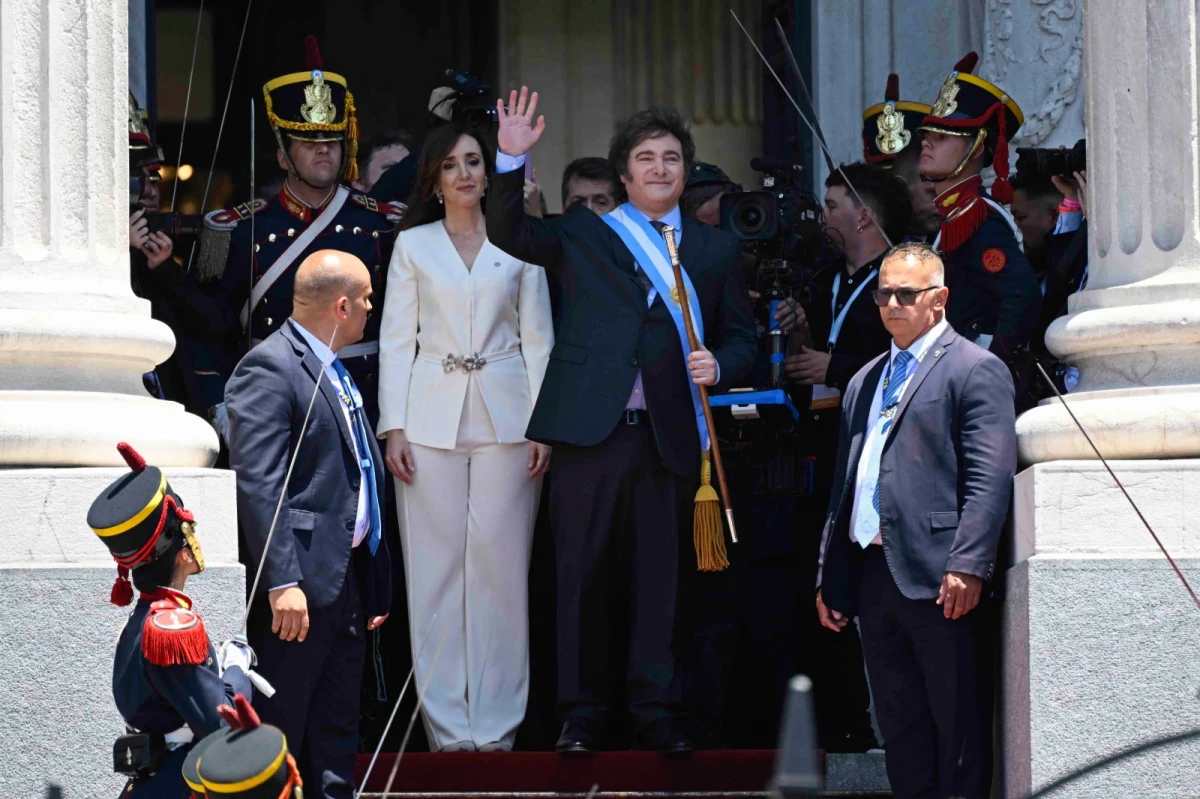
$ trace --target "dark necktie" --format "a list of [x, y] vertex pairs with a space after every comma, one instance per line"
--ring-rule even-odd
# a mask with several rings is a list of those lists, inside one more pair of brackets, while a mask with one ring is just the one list
[[[648, 295], [653, 288], [653, 284], [643, 268], [638, 264], [635, 269], [635, 278]], [[667, 227], [666, 223], [659, 220], [651, 220], [650, 223], [661, 235], [664, 228]]]

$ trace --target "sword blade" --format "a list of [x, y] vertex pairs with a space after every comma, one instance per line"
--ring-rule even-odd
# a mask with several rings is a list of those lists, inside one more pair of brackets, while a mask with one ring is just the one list
[[[797, 81], [803, 98], [808, 105], [813, 114], [813, 118], [816, 125], [816, 133], [823, 147], [827, 143], [819, 124], [819, 115], [810, 94], [791, 45], [779, 20], [774, 18], [777, 33], [788, 59], [788, 63], [793, 76]], [[827, 152], [822, 151], [830, 173], [836, 170], [832, 159]]]
[[1188, 581], [1121, 481], [1116, 475], [1086, 430], [1077, 418], [1056, 386], [1040, 363], [1035, 360], [1035, 365], [1087, 442], [1103, 465], [1163, 554], [1188, 593], [1196, 607], [1200, 611], [1200, 600]]
[[171, 204], [170, 208], [172, 213], [177, 213], [176, 200], [178, 188], [180, 182], [178, 177], [179, 169], [182, 164], [183, 148], [187, 128], [190, 103], [198, 46], [198, 42], [203, 19], [204, 5], [204, 0], [200, 0], [194, 37], [193, 49], [185, 98], [185, 107], [181, 129], [176, 168], [173, 182]]
[[[846, 176], [839, 161], [833, 155], [823, 140], [817, 128], [805, 114], [783, 81], [765, 57], [752, 36], [748, 32], [735, 12], [730, 8], [730, 13], [758, 56], [771, 75], [779, 85], [784, 94], [813, 134], [816, 140], [827, 157], [833, 161], [837, 172], [841, 175], [846, 185], [855, 197], [859, 206], [866, 205], [861, 196], [853, 184]], [[889, 248], [895, 245], [871, 213], [869, 218], [879, 231]]]

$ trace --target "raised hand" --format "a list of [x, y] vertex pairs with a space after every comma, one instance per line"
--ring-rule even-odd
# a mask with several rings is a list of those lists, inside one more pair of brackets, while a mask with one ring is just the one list
[[529, 94], [527, 87], [523, 86], [518, 97], [518, 92], [514, 90], [510, 94], [508, 106], [504, 105], [503, 99], [497, 99], [497, 112], [499, 123], [497, 138], [500, 151], [507, 155], [515, 157], [526, 154], [537, 142], [545, 129], [545, 121], [543, 116], [538, 116], [534, 123], [538, 97], [537, 91]]

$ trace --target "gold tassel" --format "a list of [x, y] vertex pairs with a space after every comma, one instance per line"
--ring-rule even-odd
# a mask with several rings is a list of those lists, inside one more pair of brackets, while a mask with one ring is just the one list
[[359, 140], [359, 129], [356, 114], [356, 109], [353, 97], [348, 90], [345, 96], [346, 115], [345, 144], [348, 149], [347, 156], [347, 162], [344, 175], [346, 181], [353, 181], [358, 179], [359, 175], [357, 160], [357, 155]]
[[698, 570], [704, 572], [721, 571], [729, 567], [725, 543], [720, 501], [717, 493], [711, 484], [711, 452], [705, 449], [702, 453], [701, 470], [701, 483], [695, 498], [694, 528], [693, 532]]

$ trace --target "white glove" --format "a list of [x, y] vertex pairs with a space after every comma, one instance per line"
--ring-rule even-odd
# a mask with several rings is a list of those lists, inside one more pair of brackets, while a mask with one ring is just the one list
[[222, 674], [231, 667], [236, 666], [240, 667], [244, 672], [249, 673], [253, 665], [257, 664], [256, 655], [244, 637], [240, 635], [223, 643], [220, 648], [218, 658], [219, 669]]

